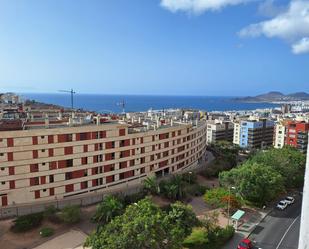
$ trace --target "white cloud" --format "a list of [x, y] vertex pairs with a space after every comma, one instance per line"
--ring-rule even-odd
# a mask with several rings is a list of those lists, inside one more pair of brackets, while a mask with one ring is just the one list
[[304, 48], [307, 45], [308, 41], [306, 37], [309, 37], [309, 0], [292, 0], [289, 5], [288, 9], [284, 12], [279, 14], [272, 19], [255, 24], [252, 24], [245, 28], [240, 31], [239, 35], [243, 37], [248, 36], [255, 37], [263, 35], [270, 38], [277, 37], [285, 40], [292, 44], [292, 50], [293, 52], [297, 51], [297, 54], [302, 53], [309, 52], [308, 50]]
[[286, 11], [287, 7], [288, 6], [283, 5], [279, 5], [278, 2], [280, 1], [276, 0], [264, 0], [258, 7], [258, 13], [263, 16], [268, 17], [274, 17]]
[[304, 37], [306, 38], [303, 38], [299, 41], [293, 44], [292, 46], [292, 50], [294, 54], [309, 53], [309, 37]]
[[237, 5], [255, 1], [257, 0], [161, 0], [161, 6], [173, 12], [181, 11], [191, 13], [198, 14], [202, 13], [206, 11], [216, 11], [230, 5]]

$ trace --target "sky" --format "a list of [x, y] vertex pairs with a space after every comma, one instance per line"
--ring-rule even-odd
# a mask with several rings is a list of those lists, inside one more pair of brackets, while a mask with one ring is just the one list
[[254, 95], [274, 90], [286, 93], [305, 91], [309, 92], [309, 0], [64, 0], [0, 0], [0, 91], [57, 93], [61, 89], [73, 89], [79, 93], [177, 95], [236, 96]]

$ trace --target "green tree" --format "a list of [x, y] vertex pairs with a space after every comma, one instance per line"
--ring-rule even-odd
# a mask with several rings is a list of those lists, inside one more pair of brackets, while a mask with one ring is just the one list
[[143, 189], [149, 194], [153, 194], [155, 195], [160, 193], [160, 189], [155, 176], [151, 176], [153, 177], [148, 177], [144, 180], [143, 185]]
[[[102, 227], [96, 232], [89, 236], [86, 242], [86, 246], [90, 246], [94, 249], [108, 248], [113, 249], [179, 249], [183, 240], [188, 234], [185, 234], [190, 230], [185, 227], [180, 227], [181, 221], [179, 221], [177, 217], [191, 217], [191, 215], [186, 215], [191, 211], [183, 211], [187, 208], [177, 206], [171, 209], [171, 214], [164, 212], [147, 198], [145, 198], [137, 203], [128, 206], [123, 214], [114, 218], [111, 222]], [[178, 214], [177, 210], [182, 214]], [[192, 219], [186, 218], [190, 221]]]
[[96, 222], [103, 223], [107, 223], [111, 221], [114, 217], [119, 215], [122, 214], [124, 208], [123, 204], [118, 198], [114, 196], [108, 195], [102, 201], [97, 207], [97, 209], [95, 215], [91, 218]]
[[269, 166], [254, 162], [248, 161], [241, 166], [228, 171], [222, 172], [219, 176], [220, 184], [224, 186], [235, 186], [244, 199], [249, 201], [258, 205], [263, 205], [267, 202], [273, 199], [284, 189], [283, 180], [282, 176], [275, 170]]
[[218, 188], [214, 188], [207, 191], [206, 192], [204, 196], [204, 199], [206, 203], [211, 205], [212, 206], [217, 208], [218, 207], [226, 208], [228, 203], [228, 199], [230, 198], [230, 204], [232, 208], [236, 208], [240, 207], [241, 204], [237, 197], [232, 193], [231, 192], [229, 196], [229, 192], [228, 189], [222, 187]]
[[290, 146], [286, 146], [281, 149], [275, 149], [275, 148], [265, 151], [260, 151], [253, 156], [250, 160], [253, 163], [259, 163], [270, 167], [281, 174], [283, 177], [284, 183], [286, 187], [299, 187], [303, 185], [304, 178], [305, 164], [305, 156], [295, 148]]
[[194, 228], [191, 234], [184, 240], [183, 245], [184, 247], [192, 249], [205, 249], [209, 241], [208, 236], [208, 232], [206, 228], [202, 227], [197, 227], [195, 228]]
[[160, 184], [160, 188], [164, 195], [168, 198], [172, 200], [182, 200], [185, 196], [185, 192], [184, 183], [183, 179], [181, 175], [174, 175], [172, 178], [167, 181], [161, 181]]

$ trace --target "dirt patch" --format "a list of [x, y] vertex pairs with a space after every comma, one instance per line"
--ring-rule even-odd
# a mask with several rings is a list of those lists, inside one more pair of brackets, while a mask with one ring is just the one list
[[[81, 221], [74, 225], [67, 225], [62, 223], [60, 224], [56, 224], [44, 219], [41, 226], [30, 231], [22, 233], [13, 233], [10, 229], [13, 223], [14, 219], [0, 220], [0, 248], [9, 249], [29, 249], [42, 244], [43, 243], [67, 232], [73, 229], [81, 230], [83, 232], [87, 234], [91, 233], [96, 227], [96, 224], [92, 223], [89, 219], [94, 215], [96, 209], [96, 205], [92, 206], [81, 208]], [[55, 232], [53, 236], [46, 238], [42, 238], [39, 233], [40, 229], [44, 227], [48, 227], [53, 228]]]

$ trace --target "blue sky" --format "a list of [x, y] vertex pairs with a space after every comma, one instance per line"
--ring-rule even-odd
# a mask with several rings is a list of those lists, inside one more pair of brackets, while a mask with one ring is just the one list
[[[35, 92], [45, 92], [56, 93], [58, 89], [73, 88], [79, 93], [192, 95], [222, 95], [229, 96], [252, 95], [278, 89], [285, 93], [300, 91], [309, 91], [309, 22], [309, 0], [219, 0], [214, 6], [210, 0], [42, 0], [1, 0], [0, 5], [0, 91]], [[284, 19], [285, 26], [280, 26]]]

